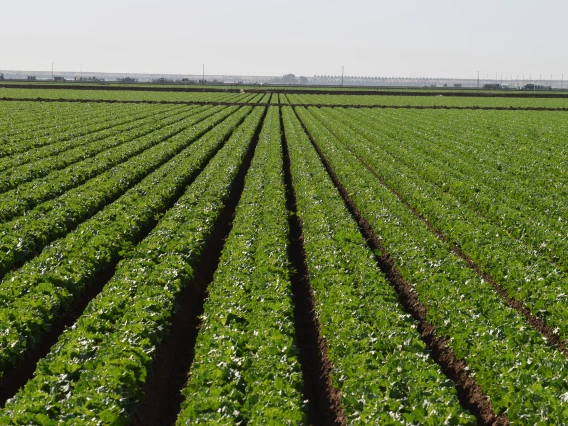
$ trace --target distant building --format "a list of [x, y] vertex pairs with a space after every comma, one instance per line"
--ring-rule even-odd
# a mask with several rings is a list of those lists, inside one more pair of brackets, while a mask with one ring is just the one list
[[484, 84], [484, 89], [500, 89], [501, 87], [502, 86], [498, 83], [486, 83], [488, 84]]
[[462, 88], [462, 84], [454, 84], [454, 88]]
[[0, 80], [4, 80], [4, 74], [2, 73], [0, 73]]
[[64, 77], [60, 76], [55, 76], [54, 79], [54, 81], [61, 82], [63, 82], [67, 80]]
[[36, 76], [27, 76], [27, 80], [35, 81], [36, 80]]
[[539, 85], [530, 83], [523, 86], [523, 90], [550, 90], [553, 88], [550, 86]]
[[123, 77], [125, 78], [120, 78], [117, 80], [118, 82], [129, 83], [134, 83], [138, 82], [138, 79], [130, 77]]
[[74, 77], [74, 81], [77, 82], [102, 82], [106, 80], [99, 78], [98, 78], [95, 76], [91, 77], [87, 77], [81, 76], [79, 77]]

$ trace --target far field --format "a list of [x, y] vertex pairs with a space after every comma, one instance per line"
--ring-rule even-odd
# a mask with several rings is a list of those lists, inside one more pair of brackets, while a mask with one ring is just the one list
[[561, 424], [568, 416], [568, 98], [543, 98], [306, 94], [260, 89], [261, 93], [134, 91], [0, 88], [0, 425], [39, 424], [132, 425], [175, 424], [417, 424]]

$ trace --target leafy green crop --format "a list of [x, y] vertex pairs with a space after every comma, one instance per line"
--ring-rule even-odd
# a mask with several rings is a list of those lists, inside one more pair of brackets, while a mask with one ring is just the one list
[[[200, 109], [186, 111], [177, 111], [174, 115], [169, 114], [165, 117], [154, 117], [146, 122], [131, 124], [126, 133], [119, 133], [96, 143], [100, 152], [91, 157], [89, 153], [80, 156], [81, 160], [61, 170], [55, 169], [44, 177], [20, 184], [15, 188], [0, 195], [0, 222], [4, 222], [22, 214], [28, 210], [43, 202], [54, 198], [92, 178], [97, 177], [107, 170], [142, 152], [167, 138], [166, 131], [174, 129], [178, 131], [196, 122], [190, 122], [187, 118], [199, 113]], [[45, 163], [56, 162], [52, 159], [47, 159]], [[176, 123], [180, 124], [173, 127]]]
[[[24, 215], [0, 225], [1, 241], [3, 249], [0, 253], [0, 272], [2, 276], [11, 270], [17, 264], [27, 260], [52, 241], [65, 235], [78, 224], [91, 217], [107, 204], [111, 203], [144, 178], [189, 145], [193, 141], [207, 132], [231, 113], [231, 109], [219, 111], [222, 107], [216, 107], [216, 109], [203, 111], [180, 122], [168, 126], [137, 141], [131, 149], [138, 152], [147, 148], [144, 152], [98, 176], [85, 184], [69, 191], [61, 196], [43, 203]], [[46, 188], [38, 184], [37, 190]], [[17, 203], [18, 199], [12, 201]]]
[[[229, 195], [231, 184], [238, 171], [262, 114], [262, 110], [253, 110], [241, 126], [236, 127], [251, 110], [247, 107], [239, 111], [223, 126], [216, 127], [184, 154], [178, 155], [173, 161], [176, 166], [158, 180], [154, 192], [163, 193], [176, 181], [184, 188], [189, 176], [193, 176], [209, 150], [230, 134], [230, 139], [189, 187], [173, 208], [168, 211], [154, 230], [120, 263], [114, 276], [104, 289], [89, 305], [73, 328], [66, 330], [48, 356], [40, 362], [34, 378], [5, 406], [0, 421], [22, 423], [71, 420], [88, 424], [124, 424], [141, 392], [155, 349], [166, 333], [168, 321], [175, 309], [175, 298], [181, 289], [190, 283], [195, 263], [200, 261], [203, 249], [213, 230], [213, 226]], [[132, 214], [151, 209], [139, 203], [126, 210]]]
[[[27, 347], [33, 347], [38, 338], [49, 329], [50, 325], [82, 292], [85, 286], [94, 279], [96, 275], [121, 257], [129, 246], [136, 243], [144, 228], [155, 222], [155, 218], [166, 210], [168, 203], [174, 200], [201, 170], [211, 155], [215, 153], [247, 113], [249, 109], [241, 109], [215, 128], [218, 121], [237, 109], [232, 107], [218, 117], [213, 116], [203, 125], [207, 128], [198, 126], [188, 134], [181, 133], [170, 142], [175, 144], [175, 151], [168, 156], [178, 155], [146, 177], [117, 200], [83, 223], [74, 231], [43, 250], [41, 254], [18, 270], [6, 276], [0, 286], [0, 329], [9, 331], [0, 335], [0, 373], [24, 354]], [[192, 133], [197, 137], [207, 134], [192, 145]], [[163, 146], [161, 155], [168, 155], [168, 150]], [[82, 199], [74, 204], [80, 208]], [[38, 233], [44, 228], [36, 225]], [[121, 180], [114, 180], [113, 185], [119, 184]]]
[[[428, 309], [428, 318], [436, 328], [439, 336], [447, 337], [458, 358], [465, 358], [477, 382], [489, 396], [497, 413], [506, 413], [513, 424], [525, 423], [536, 424], [546, 419], [564, 419], [568, 414], [568, 409], [558, 397], [568, 391], [568, 385], [563, 372], [568, 364], [565, 357], [546, 342], [538, 332], [528, 327], [522, 315], [506, 305], [490, 285], [482, 280], [459, 258], [419, 219], [369, 172], [323, 124], [319, 123], [305, 108], [299, 108], [298, 113], [362, 213], [369, 221], [394, 259], [406, 280], [411, 283], [422, 302]], [[325, 122], [333, 129], [339, 131], [333, 123]], [[348, 134], [339, 134], [343, 140], [348, 140]]]
[[305, 408], [302, 398], [303, 382], [294, 339], [293, 308], [287, 256], [288, 240], [288, 223], [283, 176], [283, 165], [278, 108], [269, 108], [250, 169], [246, 177], [245, 188], [237, 208], [232, 230], [226, 242], [221, 259], [209, 292], [188, 385], [184, 392], [186, 398], [177, 424], [232, 424], [239, 422], [254, 424], [305, 424]]
[[332, 375], [333, 383], [342, 393], [342, 401], [349, 422], [388, 424], [394, 423], [415, 424], [437, 424], [442, 417], [449, 424], [474, 424], [474, 419], [460, 407], [453, 382], [447, 379], [428, 355], [428, 351], [415, 328], [412, 318], [402, 310], [395, 293], [383, 276], [341, 198], [290, 108], [284, 108], [284, 122], [290, 153], [292, 179], [297, 198], [299, 216], [303, 226], [303, 234], [310, 280], [316, 296], [316, 307], [323, 337], [327, 340], [330, 358], [334, 365]]

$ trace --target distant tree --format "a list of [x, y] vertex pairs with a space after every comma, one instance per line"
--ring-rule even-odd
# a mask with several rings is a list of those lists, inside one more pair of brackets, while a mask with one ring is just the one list
[[303, 85], [307, 85], [308, 83], [308, 79], [304, 76], [300, 76], [299, 79], [299, 83]]
[[283, 84], [293, 84], [297, 83], [296, 76], [293, 74], [287, 74], [283, 76], [281, 80]]

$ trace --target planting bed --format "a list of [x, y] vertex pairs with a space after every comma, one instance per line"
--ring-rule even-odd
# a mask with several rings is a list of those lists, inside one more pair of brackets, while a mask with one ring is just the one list
[[[3, 88], [13, 99], [0, 102], [0, 420], [0, 424], [170, 425], [209, 424], [427, 424], [560, 424], [568, 417], [568, 206], [568, 132], [564, 99], [514, 99], [456, 96], [448, 102], [421, 97], [364, 94], [175, 92], [77, 91], [53, 86], [49, 89]], [[34, 93], [51, 98], [48, 103], [30, 98]]]

